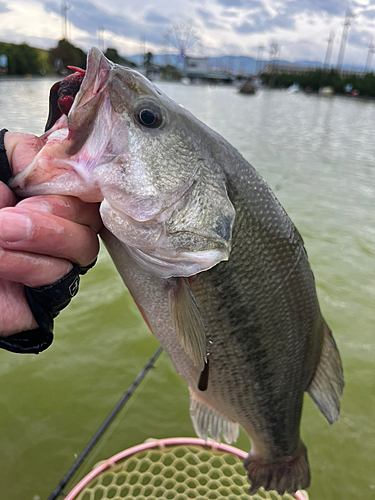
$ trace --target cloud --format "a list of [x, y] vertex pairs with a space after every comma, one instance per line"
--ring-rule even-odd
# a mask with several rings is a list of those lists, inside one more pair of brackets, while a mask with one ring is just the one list
[[169, 19], [166, 17], [162, 16], [155, 12], [151, 11], [149, 11], [145, 17], [145, 21], [152, 24], [170, 24], [170, 19]]
[[265, 22], [264, 24], [267, 29], [271, 29], [275, 27], [276, 27], [284, 29], [294, 29], [295, 27], [295, 21], [294, 17], [289, 14], [285, 13], [286, 14], [279, 14], [270, 20], [266, 21]]
[[246, 34], [253, 33], [257, 31], [257, 29], [254, 25], [250, 24], [247, 22], [246, 22], [241, 25], [235, 28], [236, 32], [242, 34]]
[[235, 54], [240, 52], [240, 47], [236, 44], [225, 44], [223, 47], [224, 51], [228, 53], [229, 54]]
[[291, 0], [285, 4], [287, 11], [291, 14], [299, 13], [307, 11], [318, 13], [324, 12], [332, 15], [345, 16], [346, 8], [352, 6], [353, 2], [349, 1], [344, 3], [342, 0]]
[[362, 31], [360, 32], [353, 28], [352, 28], [349, 33], [348, 39], [348, 43], [353, 46], [362, 48], [364, 47], [368, 47], [371, 42], [372, 38], [372, 34], [368, 31]]
[[260, 13], [253, 13], [248, 16], [251, 22], [245, 22], [241, 25], [235, 28], [236, 31], [241, 34], [257, 33], [261, 33], [275, 30], [276, 28], [285, 29], [295, 29], [295, 20], [293, 16], [289, 15], [289, 13], [284, 13], [278, 14], [272, 17], [265, 11], [264, 11]]
[[0, 13], [10, 12], [10, 10], [5, 3], [6, 2], [0, 1]]
[[244, 7], [245, 5], [245, 1], [243, 0], [217, 0], [218, 3], [226, 7]]
[[26, 43], [31, 46], [43, 48], [48, 50], [50, 48], [56, 46], [56, 38], [52, 37], [42, 37], [30, 35], [20, 34], [22, 33], [16, 33], [14, 29], [10, 28], [11, 29], [1, 29], [1, 35], [2, 41], [5, 40], [9, 43], [13, 43], [17, 44]]
[[[107, 30], [111, 31], [116, 34], [133, 37], [139, 37], [140, 29], [136, 27], [132, 21], [124, 16], [116, 14], [112, 14], [98, 7], [93, 3], [80, 0], [75, 0], [71, 8], [68, 12], [68, 18], [71, 23], [78, 28], [86, 31], [91, 34], [96, 34], [99, 28], [103, 26]], [[61, 13], [61, 9], [60, 4], [49, 1], [46, 2], [44, 7], [47, 12]]]
[[210, 29], [214, 29], [219, 30], [217, 29], [223, 30], [223, 28], [226, 28], [222, 25], [219, 25], [218, 23], [207, 21], [205, 24], [206, 27]]
[[[105, 30], [129, 39], [139, 40], [141, 35], [146, 35], [147, 42], [158, 45], [162, 45], [165, 32], [160, 28], [170, 24], [170, 20], [166, 17], [160, 15], [153, 11], [149, 11], [144, 18], [145, 22], [135, 22], [131, 19], [118, 13], [111, 13], [99, 7], [92, 2], [83, 0], [75, 0], [68, 12], [68, 20], [77, 28], [86, 32], [90, 35], [95, 36], [100, 27], [104, 27]], [[61, 9], [60, 4], [52, 1], [46, 1], [44, 7], [47, 12], [61, 13]]]
[[222, 13], [223, 16], [226, 17], [238, 17], [238, 12], [229, 10], [224, 10]]
[[218, 30], [227, 29], [227, 28], [224, 24], [220, 24], [216, 22], [217, 20], [213, 14], [202, 9], [197, 9], [197, 13], [203, 20], [203, 25], [209, 29]]
[[372, 10], [363, 11], [360, 13], [364, 16], [369, 19], [374, 19], [375, 17], [375, 11], [374, 9], [370, 9]]
[[201, 9], [197, 9], [197, 11], [196, 11], [204, 20], [209, 21], [214, 19], [214, 16], [210, 13]]

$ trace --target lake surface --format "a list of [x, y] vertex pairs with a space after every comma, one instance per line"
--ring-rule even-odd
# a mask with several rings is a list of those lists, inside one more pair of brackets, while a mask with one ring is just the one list
[[[322, 98], [315, 95], [287, 94], [282, 91], [261, 91], [255, 96], [238, 95], [234, 88], [194, 86], [161, 83], [158, 87], [231, 142], [255, 167], [268, 182], [302, 234], [316, 279], [321, 308], [338, 344], [343, 360], [346, 383], [340, 421], [331, 427], [306, 396], [302, 422], [302, 437], [308, 448], [312, 474], [312, 484], [309, 490], [311, 500], [371, 499], [375, 497], [375, 152], [374, 130], [375, 103], [341, 97]], [[43, 354], [25, 356], [0, 351], [0, 500], [44, 500], [51, 492], [107, 414], [157, 347], [157, 342], [150, 333], [103, 248], [98, 263], [82, 281], [80, 293], [56, 321], [54, 345]], [[164, 352], [157, 364], [99, 446], [79, 476], [86, 474], [95, 463], [150, 437], [194, 436], [188, 413], [188, 391]], [[48, 93], [53, 81], [48, 79], [0, 80], [0, 100], [1, 126], [14, 131], [42, 134], [48, 111]], [[248, 438], [242, 433], [236, 445], [248, 451]]]

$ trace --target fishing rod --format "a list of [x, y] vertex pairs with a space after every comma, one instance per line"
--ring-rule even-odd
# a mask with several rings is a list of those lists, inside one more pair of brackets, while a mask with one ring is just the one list
[[55, 500], [61, 496], [65, 497], [66, 495], [63, 490], [87, 457], [91, 451], [103, 435], [122, 408], [130, 398], [139, 384], [154, 365], [163, 350], [160, 345], [139, 373], [129, 388], [122, 396], [95, 433], [85, 448], [77, 458], [71, 467], [59, 483], [53, 492], [48, 498], [47, 500]]

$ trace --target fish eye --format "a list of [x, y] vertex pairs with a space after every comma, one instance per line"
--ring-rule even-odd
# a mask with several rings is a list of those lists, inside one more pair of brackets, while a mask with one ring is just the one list
[[159, 108], [152, 103], [147, 102], [141, 105], [136, 108], [135, 113], [135, 117], [139, 124], [145, 127], [150, 128], [157, 128], [161, 126], [162, 122], [162, 114]]

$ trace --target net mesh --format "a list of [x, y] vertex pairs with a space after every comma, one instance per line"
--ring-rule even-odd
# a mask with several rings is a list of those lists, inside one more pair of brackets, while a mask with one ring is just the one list
[[154, 448], [136, 453], [105, 470], [91, 481], [85, 487], [75, 498], [79, 500], [115, 500], [136, 498], [140, 500], [167, 499], [180, 500], [195, 499], [260, 500], [264, 499], [275, 500], [292, 500], [296, 497], [286, 494], [282, 497], [274, 492], [266, 492], [262, 489], [254, 496], [250, 497], [248, 493], [249, 483], [240, 457], [230, 453], [212, 449], [206, 450], [202, 446], [184, 445], [178, 445], [165, 448]]

